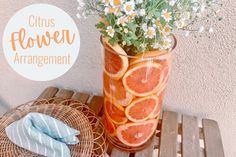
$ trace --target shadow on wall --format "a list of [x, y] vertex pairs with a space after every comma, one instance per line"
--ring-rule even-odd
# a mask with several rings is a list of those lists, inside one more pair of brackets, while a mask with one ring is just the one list
[[10, 106], [0, 95], [0, 117], [2, 115], [9, 110], [10, 110]]

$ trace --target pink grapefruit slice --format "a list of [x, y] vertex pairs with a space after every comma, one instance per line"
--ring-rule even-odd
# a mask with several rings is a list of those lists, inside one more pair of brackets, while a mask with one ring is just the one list
[[139, 97], [149, 96], [150, 95], [157, 91], [160, 87], [161, 84], [163, 80], [163, 76], [162, 67], [159, 63], [151, 62], [144, 62], [136, 64], [133, 66], [131, 66], [124, 76], [123, 79], [123, 84], [126, 90], [133, 95]]
[[107, 47], [104, 50], [104, 72], [110, 77], [115, 80], [119, 80], [124, 74], [127, 70], [129, 65], [127, 55], [125, 51], [117, 44], [113, 46], [107, 41], [110, 39], [106, 38], [103, 38], [104, 46], [105, 47]]
[[115, 126], [112, 122], [108, 117], [104, 116], [103, 118], [103, 122], [106, 132], [111, 136], [115, 136], [116, 134], [116, 130]]
[[112, 99], [115, 105], [120, 105], [125, 107], [129, 105], [133, 99], [133, 95], [126, 91], [121, 80], [114, 80], [109, 77], [109, 76], [104, 73], [104, 91], [105, 95]]
[[114, 105], [109, 99], [105, 98], [104, 103], [104, 105], [105, 115], [111, 119], [111, 121], [117, 125], [121, 125], [126, 123], [128, 120], [125, 116], [124, 108], [122, 106], [118, 105]]
[[135, 122], [141, 122], [146, 120], [149, 119], [149, 118], [158, 107], [159, 103], [159, 100], [157, 96], [153, 95], [150, 96], [136, 99], [125, 109], [126, 118], [127, 117], [130, 121]]
[[151, 138], [155, 131], [157, 126], [157, 120], [148, 120], [148, 121], [136, 123], [129, 123], [118, 127], [117, 130], [117, 136], [119, 140], [123, 143], [128, 146], [135, 147], [141, 146]]

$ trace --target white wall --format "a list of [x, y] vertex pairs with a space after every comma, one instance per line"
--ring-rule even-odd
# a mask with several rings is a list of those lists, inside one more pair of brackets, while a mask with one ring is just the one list
[[[224, 6], [222, 13], [224, 21], [216, 25], [215, 33], [210, 39], [207, 37], [198, 38], [200, 44], [197, 44], [197, 39], [190, 37], [188, 39], [178, 36], [178, 46], [174, 52], [175, 61], [174, 59], [172, 74], [165, 99], [165, 109], [177, 111], [188, 114], [214, 119], [218, 121], [221, 129], [226, 155], [228, 157], [236, 157], [236, 76], [236, 0], [224, 0]], [[83, 92], [92, 93], [102, 93], [101, 66], [101, 56], [99, 39], [99, 35], [94, 26], [96, 19], [92, 17], [85, 21], [80, 21], [76, 19], [76, 10], [77, 4], [76, 0], [0, 0], [0, 43], [2, 43], [2, 36], [4, 28], [8, 20], [16, 11], [29, 4], [40, 2], [45, 2], [53, 4], [63, 9], [71, 15], [77, 22], [81, 36], [82, 43], [79, 58], [77, 62], [71, 70], [63, 76], [53, 81], [47, 82], [37, 82], [26, 80], [14, 72], [8, 65], [4, 57], [1, 44], [0, 49], [0, 114], [9, 108], [35, 98], [48, 86], [54, 86], [78, 90]]]

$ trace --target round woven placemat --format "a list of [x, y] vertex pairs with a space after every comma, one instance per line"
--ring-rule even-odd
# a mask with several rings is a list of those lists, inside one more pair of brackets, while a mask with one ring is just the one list
[[37, 112], [41, 113], [46, 114], [62, 121], [69, 126], [76, 129], [80, 130], [79, 140], [80, 138], [80, 143], [76, 145], [68, 145], [71, 152], [71, 157], [102, 157], [105, 152], [106, 146], [103, 126], [99, 118], [97, 118], [93, 111], [88, 107], [78, 101], [73, 100], [69, 99], [70, 100], [66, 100], [59, 98], [55, 98], [47, 100], [45, 99], [32, 101], [28, 103], [22, 105], [10, 111], [3, 116], [0, 120], [0, 156], [16, 156], [23, 157], [27, 156], [28, 157], [32, 156], [35, 157], [40, 155], [35, 154], [24, 149], [19, 147], [11, 142], [6, 135], [5, 128], [13, 122], [20, 119], [26, 115], [31, 112]]

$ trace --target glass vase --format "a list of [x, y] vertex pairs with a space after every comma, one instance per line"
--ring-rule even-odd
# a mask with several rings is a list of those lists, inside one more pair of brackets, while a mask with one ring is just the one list
[[103, 81], [104, 103], [104, 111], [103, 120], [107, 138], [112, 145], [122, 150], [132, 152], [144, 149], [150, 142], [155, 133], [162, 108], [162, 103], [165, 89], [167, 85], [171, 67], [172, 57], [170, 50], [155, 50], [139, 54], [135, 56], [130, 56], [118, 45], [113, 46], [103, 39], [101, 38], [103, 49], [103, 58], [104, 62], [103, 67]]

